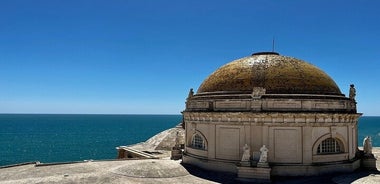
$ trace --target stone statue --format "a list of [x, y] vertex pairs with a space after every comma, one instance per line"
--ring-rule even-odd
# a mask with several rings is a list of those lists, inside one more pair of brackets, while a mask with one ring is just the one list
[[368, 136], [364, 138], [363, 143], [363, 150], [365, 154], [372, 154], [372, 144], [371, 137]]
[[177, 130], [176, 134], [175, 143], [175, 147], [179, 147], [180, 145], [179, 137], [179, 133]]
[[267, 161], [267, 156], [268, 150], [264, 144], [260, 149], [261, 155], [260, 156], [259, 163], [266, 163]]
[[245, 146], [243, 148], [243, 155], [241, 160], [242, 162], [246, 162], [250, 160], [250, 148], [246, 143]]
[[194, 96], [194, 92], [192, 87], [189, 92], [187, 100], [188, 99], [189, 99], [193, 97]]
[[356, 90], [354, 86], [354, 84], [352, 84], [350, 85], [349, 96], [350, 100], [355, 101], [356, 94]]
[[178, 160], [182, 158], [182, 152], [180, 142], [179, 133], [177, 130], [175, 139], [175, 143], [174, 147], [172, 147], [171, 153], [171, 157], [170, 159], [174, 160]]

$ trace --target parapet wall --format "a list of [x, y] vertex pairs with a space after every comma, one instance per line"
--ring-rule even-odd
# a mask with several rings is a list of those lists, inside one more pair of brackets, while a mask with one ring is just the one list
[[248, 112], [246, 111], [255, 112], [333, 112], [356, 113], [356, 103], [346, 98], [339, 97], [331, 98], [335, 96], [315, 96], [314, 99], [298, 97], [293, 96], [292, 98], [281, 98], [281, 96], [277, 96], [276, 98], [250, 98], [246, 96], [239, 96], [244, 98], [235, 98], [233, 95], [229, 98], [202, 98], [204, 97], [197, 98], [196, 96], [190, 99], [189, 98], [186, 104], [186, 111], [194, 112], [198, 111], [209, 112], [217, 111], [224, 112]]

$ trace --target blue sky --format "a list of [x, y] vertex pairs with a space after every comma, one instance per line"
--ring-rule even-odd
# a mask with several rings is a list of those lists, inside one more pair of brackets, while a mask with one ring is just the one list
[[186, 97], [190, 88], [197, 89], [204, 79], [216, 69], [232, 60], [247, 56], [254, 52], [272, 50], [272, 37], [276, 39], [276, 51], [282, 55], [291, 56], [307, 61], [319, 67], [333, 78], [344, 94], [348, 95], [349, 84], [354, 83], [357, 90], [358, 111], [368, 115], [380, 115], [378, 105], [380, 101], [380, 55], [380, 14], [379, 10], [380, 2], [371, 0], [343, 0], [339, 1], [321, 0], [312, 1], [296, 0], [286, 1], [264, 0], [205, 1], [133, 0], [43, 0], [1, 0], [0, 5], [0, 113], [77, 113], [132, 114], [178, 114], [183, 110]]

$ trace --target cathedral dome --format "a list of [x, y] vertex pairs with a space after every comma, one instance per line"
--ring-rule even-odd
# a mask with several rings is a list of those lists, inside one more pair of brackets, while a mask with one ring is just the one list
[[[354, 85], [350, 87], [349, 98], [344, 95], [331, 77], [317, 67], [307, 62], [292, 57], [282, 56], [274, 52], [260, 52], [228, 63], [218, 69], [202, 82], [196, 94], [190, 88], [186, 103], [186, 109], [182, 112], [186, 138], [181, 162], [206, 169], [234, 173], [238, 176], [254, 178], [246, 172], [251, 163], [257, 163], [250, 168], [254, 169], [261, 169], [265, 167], [267, 174], [256, 175], [261, 178], [273, 176], [294, 176], [323, 174], [325, 165], [331, 166], [327, 172], [335, 171], [339, 172], [344, 171], [345, 165], [355, 170], [360, 160], [355, 160], [357, 149], [357, 128], [358, 120], [361, 115], [356, 109], [356, 92]], [[235, 163], [240, 163], [239, 167]]]
[[305, 94], [328, 95], [342, 95], [341, 91], [333, 79], [320, 69], [312, 64], [306, 62], [292, 57], [282, 56], [274, 52], [260, 52], [231, 62], [221, 67], [214, 72], [202, 83], [196, 94], [234, 93], [251, 93], [254, 87], [260, 87], [265, 88], [267, 94]]

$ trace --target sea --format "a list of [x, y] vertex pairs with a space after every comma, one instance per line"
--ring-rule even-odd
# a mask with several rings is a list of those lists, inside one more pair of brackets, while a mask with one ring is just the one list
[[[37, 114], [0, 114], [0, 166], [39, 161], [43, 163], [79, 161], [88, 160], [102, 160], [115, 159], [117, 156], [117, 146], [134, 144], [145, 141], [156, 134], [162, 131], [177, 126], [182, 120], [182, 115], [99, 115]], [[359, 123], [359, 146], [362, 146], [362, 140], [367, 136], [371, 136], [374, 147], [380, 147], [380, 117], [365, 116], [360, 118]]]
[[117, 156], [116, 146], [129, 145], [145, 141], [156, 134], [166, 129], [174, 127], [182, 121], [182, 115], [77, 115], [35, 114], [0, 114], [0, 166], [15, 164], [20, 163], [38, 161], [42, 163], [79, 161], [88, 160], [98, 160], [115, 159]]

